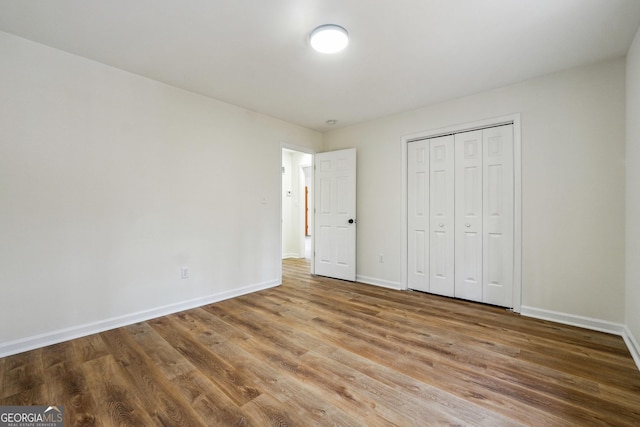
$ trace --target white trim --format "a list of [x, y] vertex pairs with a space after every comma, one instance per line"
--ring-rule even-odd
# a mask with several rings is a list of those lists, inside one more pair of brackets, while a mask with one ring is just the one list
[[407, 143], [415, 140], [428, 139], [451, 134], [476, 130], [503, 125], [515, 123], [516, 121], [520, 122], [520, 113], [514, 113], [514, 114], [492, 118], [466, 123], [448, 126], [431, 130], [428, 130], [412, 134], [406, 135], [402, 137], [403, 143]]
[[639, 371], [640, 369], [640, 345], [626, 325], [588, 317], [559, 312], [538, 308], [527, 306], [521, 306], [521, 315], [525, 316], [554, 322], [617, 335], [622, 337]]
[[551, 321], [564, 324], [616, 335], [623, 336], [625, 325], [599, 319], [549, 310], [527, 306], [522, 306], [521, 315], [538, 319]]
[[411, 138], [407, 137], [401, 137], [401, 183], [401, 193], [402, 198], [401, 205], [401, 216], [400, 220], [401, 228], [401, 281], [400, 285], [402, 290], [408, 290], [408, 175], [408, 144]]
[[408, 242], [407, 235], [408, 231], [407, 206], [408, 201], [407, 164], [408, 159], [407, 148], [408, 143], [415, 140], [426, 139], [449, 134], [463, 132], [507, 124], [513, 124], [514, 162], [514, 273], [512, 310], [517, 313], [521, 313], [522, 293], [522, 175], [521, 118], [520, 112], [514, 114], [462, 124], [454, 125], [403, 136], [401, 140], [401, 151], [402, 197], [401, 214], [402, 234], [401, 257], [402, 261], [400, 289], [408, 289], [408, 273], [407, 269], [408, 255]]
[[517, 313], [521, 313], [522, 293], [522, 231], [523, 227], [522, 218], [522, 152], [521, 129], [521, 121], [520, 114], [513, 115], [514, 171], [514, 266], [514, 270], [513, 305], [513, 311]]
[[409, 172], [409, 167], [408, 163], [409, 159], [408, 149], [410, 138], [404, 135], [400, 140], [400, 154], [402, 158], [400, 162], [400, 172], [402, 184], [401, 190], [402, 192], [402, 201], [400, 204], [400, 223], [401, 227], [400, 240], [400, 286], [403, 291], [409, 289], [409, 247], [409, 236], [406, 235], [409, 233], [409, 210], [408, 206], [409, 200], [409, 180], [407, 176]]
[[624, 326], [623, 332], [622, 336], [630, 352], [635, 363], [640, 371], [640, 346], [628, 327], [629, 326]]
[[252, 285], [203, 297], [125, 315], [86, 324], [40, 334], [0, 344], [0, 358], [82, 337], [156, 318], [214, 303], [243, 295], [278, 286], [282, 281], [272, 280], [267, 282]]
[[356, 282], [382, 287], [395, 290], [403, 290], [401, 283], [370, 277], [366, 276], [358, 275], [356, 277]]
[[304, 256], [300, 256], [300, 254], [296, 253], [288, 253], [282, 255], [282, 259], [295, 259], [304, 258]]

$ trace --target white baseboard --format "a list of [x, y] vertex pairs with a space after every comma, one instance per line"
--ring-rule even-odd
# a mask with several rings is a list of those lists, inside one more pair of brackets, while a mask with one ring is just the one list
[[277, 279], [266, 282], [252, 285], [203, 297], [138, 312], [72, 327], [53, 331], [3, 343], [0, 343], [0, 358], [23, 352], [101, 332], [112, 329], [129, 325], [178, 312], [187, 310], [277, 286], [281, 283]]
[[402, 288], [401, 284], [397, 282], [388, 281], [384, 280], [360, 275], [356, 275], [356, 281], [362, 283], [374, 285], [386, 288], [397, 290], [401, 290]]
[[526, 306], [521, 306], [521, 315], [584, 328], [621, 336], [627, 346], [639, 371], [640, 369], [640, 345], [626, 325], [616, 323], [587, 317], [558, 312]]
[[612, 322], [576, 315], [559, 312], [527, 306], [521, 306], [521, 315], [555, 322], [613, 334], [621, 336], [623, 335], [624, 325]]
[[295, 259], [304, 258], [299, 255], [301, 254], [294, 253], [286, 253], [282, 255], [282, 259]]
[[623, 338], [639, 370], [640, 370], [640, 345], [627, 326], [625, 326], [623, 333]]

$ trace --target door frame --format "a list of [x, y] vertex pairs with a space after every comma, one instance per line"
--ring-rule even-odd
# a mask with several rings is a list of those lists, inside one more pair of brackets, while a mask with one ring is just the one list
[[[283, 203], [282, 180], [282, 167], [284, 166], [282, 163], [282, 156], [283, 150], [289, 150], [312, 155], [311, 164], [311, 174], [310, 191], [313, 197], [314, 191], [314, 180], [315, 178], [313, 165], [315, 160], [316, 151], [308, 147], [299, 146], [292, 144], [281, 142], [280, 147], [280, 169], [279, 167], [280, 175], [280, 187], [279, 210], [280, 217], [279, 228], [279, 238], [280, 242], [279, 247], [279, 258], [280, 260], [278, 272], [279, 271], [278, 281], [282, 284], [282, 270], [283, 226], [282, 220], [283, 214], [282, 207]], [[315, 232], [311, 234], [311, 246], [312, 248], [310, 256], [310, 274], [315, 274], [314, 266], [315, 258], [315, 254], [313, 249], [315, 244], [314, 237]], [[311, 200], [311, 209], [313, 209], [313, 200]]]
[[408, 144], [413, 141], [475, 130], [502, 125], [513, 124], [514, 176], [514, 274], [512, 311], [521, 313], [522, 300], [522, 185], [522, 166], [521, 161], [522, 157], [521, 144], [521, 116], [519, 112], [513, 114], [429, 130], [403, 136], [401, 140], [402, 166], [402, 203], [401, 215], [402, 233], [401, 258], [402, 262], [401, 281], [402, 289], [408, 290], [408, 180], [407, 176], [408, 170]]

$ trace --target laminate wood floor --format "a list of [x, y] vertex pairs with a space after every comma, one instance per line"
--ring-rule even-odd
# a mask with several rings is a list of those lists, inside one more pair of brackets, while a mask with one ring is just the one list
[[305, 260], [285, 260], [282, 286], [203, 307], [0, 359], [0, 405], [64, 405], [66, 426], [325, 426], [526, 425], [535, 426], [640, 425], [640, 374], [620, 337], [518, 316], [503, 309], [419, 293], [394, 291], [372, 286], [311, 276]]

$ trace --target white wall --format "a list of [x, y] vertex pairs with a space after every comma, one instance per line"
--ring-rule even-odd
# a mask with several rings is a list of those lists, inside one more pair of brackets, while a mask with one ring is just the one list
[[[358, 274], [389, 284], [401, 282], [401, 136], [412, 133], [514, 113], [522, 113], [523, 184], [523, 305], [626, 324], [637, 339], [640, 333], [640, 172], [627, 167], [627, 276], [625, 289], [624, 250], [625, 61], [620, 59], [547, 76], [512, 86], [333, 131], [323, 137], [318, 133], [131, 74], [0, 32], [0, 283], [0, 353], [47, 341], [47, 337], [63, 338], [85, 330], [221, 296], [228, 296], [278, 282], [282, 142], [317, 151], [358, 147]], [[640, 124], [640, 42], [637, 34], [627, 62], [627, 163], [640, 164]], [[179, 267], [189, 266], [192, 278], [179, 280]]]
[[639, 30], [627, 55], [626, 81], [627, 85], [626, 110], [626, 160], [627, 164], [626, 173], [626, 229], [626, 326], [635, 339], [636, 355], [636, 363], [640, 366], [640, 315], [640, 30]]
[[[402, 188], [400, 139], [404, 135], [521, 112], [522, 128], [523, 266], [523, 288], [522, 305], [617, 323], [624, 323], [624, 252], [625, 60], [618, 59], [542, 77], [514, 85], [333, 131], [324, 135], [324, 149], [358, 148], [358, 275], [376, 279], [382, 283], [401, 283], [401, 208]], [[378, 263], [378, 254], [385, 254], [385, 263]]]
[[292, 191], [293, 181], [292, 156], [292, 152], [287, 150], [283, 150], [282, 157], [282, 162], [285, 172], [282, 176], [282, 191], [281, 195], [282, 201], [282, 258], [296, 258], [298, 254], [297, 244], [296, 240], [297, 216], [294, 210], [294, 201], [292, 196], [287, 193]]
[[[0, 239], [0, 354], [81, 332], [198, 302], [278, 284], [280, 232], [281, 144], [285, 142], [318, 150], [323, 142], [319, 133], [203, 97], [0, 32]], [[180, 266], [189, 266], [192, 278], [180, 280]]]

